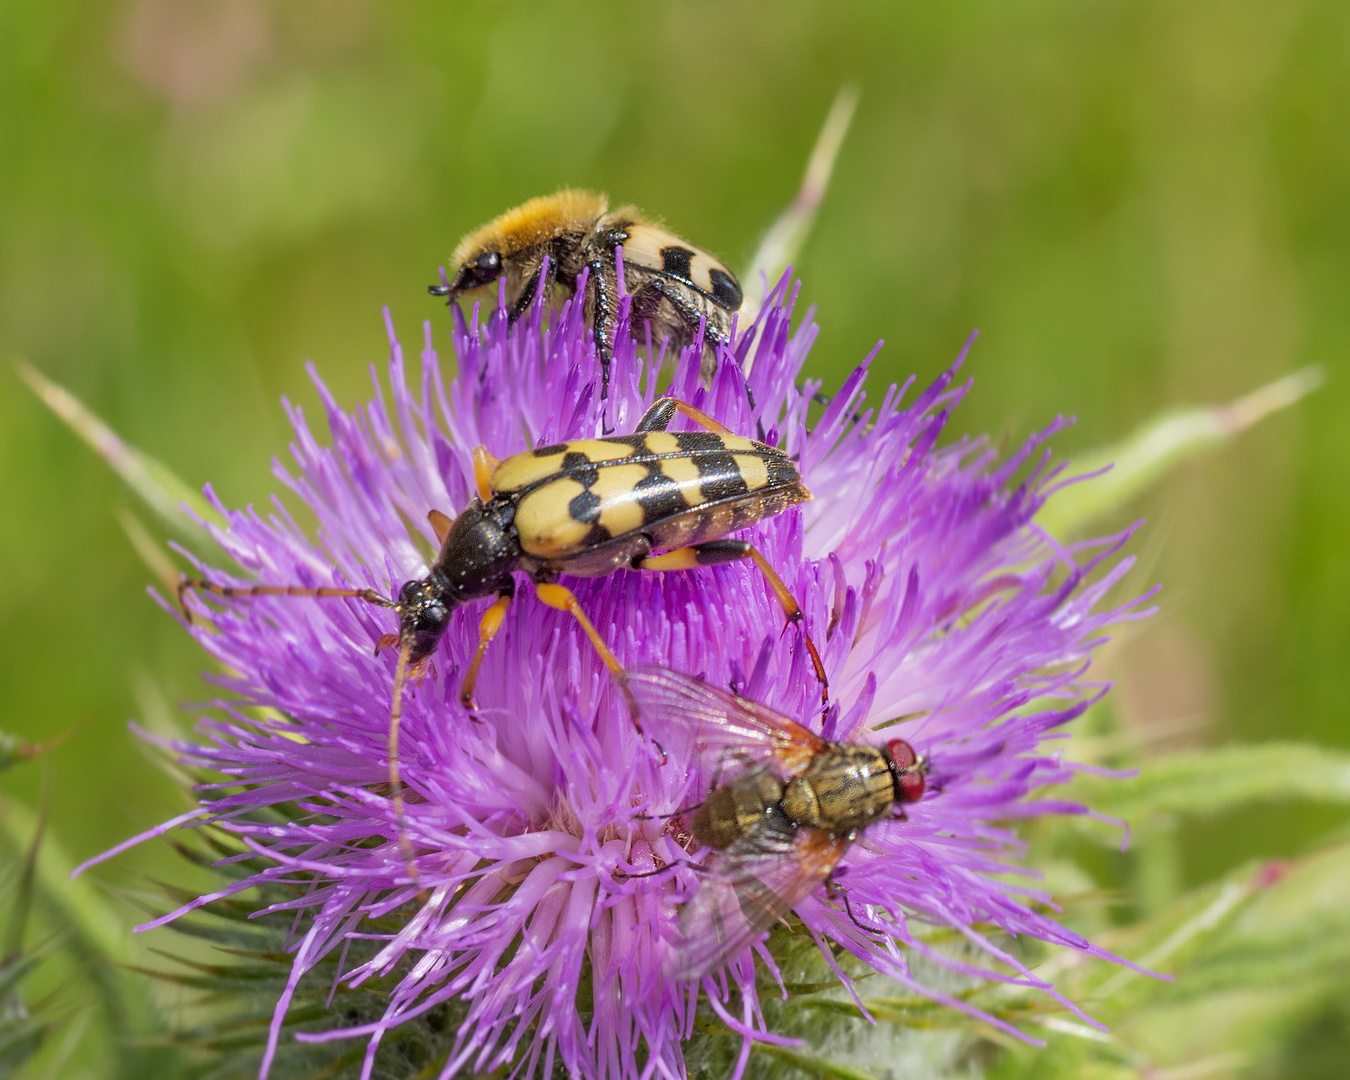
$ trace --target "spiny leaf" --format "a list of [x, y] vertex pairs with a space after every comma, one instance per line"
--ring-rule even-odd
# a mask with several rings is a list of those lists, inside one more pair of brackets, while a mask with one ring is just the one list
[[1305, 368], [1260, 388], [1228, 404], [1177, 410], [1150, 420], [1122, 442], [1074, 458], [1074, 473], [1091, 477], [1072, 484], [1054, 495], [1036, 519], [1052, 535], [1066, 540], [1129, 501], [1177, 465], [1198, 454], [1225, 443], [1260, 420], [1291, 405], [1320, 386], [1323, 380], [1319, 368]]
[[817, 1077], [823, 1080], [878, 1080], [874, 1075], [865, 1071], [800, 1050], [789, 1047], [770, 1044], [756, 1044], [755, 1052], [793, 1066], [812, 1077]]
[[[1269, 862], [1240, 868], [1219, 881], [1188, 892], [1157, 917], [1104, 936], [1100, 944], [1149, 967], [1174, 973], [1175, 981], [1162, 982], [1063, 952], [1034, 970], [1037, 977], [1054, 979], [1058, 988], [1111, 1026], [1111, 1044], [1090, 1044], [1052, 1034], [1045, 1053], [1014, 1049], [1002, 1056], [991, 1071], [993, 1077], [1044, 1080], [1113, 1074], [1120, 1061], [1131, 1063], [1133, 1077], [1146, 1068], [1154, 1075], [1210, 1075], [1201, 1068], [1232, 1071], [1287, 1052], [1282, 1048], [1327, 1000], [1339, 1000], [1350, 963], [1350, 909], [1343, 900], [1350, 891], [1350, 844], [1343, 843], [1291, 863]], [[1013, 986], [1002, 993], [1010, 998], [1029, 993]]]
[[8, 922], [0, 949], [0, 1077], [20, 1066], [37, 1052], [46, 1036], [59, 1022], [51, 1008], [39, 1008], [36, 1014], [30, 1013], [23, 991], [25, 981], [55, 950], [57, 939], [51, 936], [38, 948], [25, 948], [24, 944], [32, 903], [34, 868], [45, 830], [45, 798], [44, 816], [22, 856], [22, 871], [9, 877], [0, 891], [0, 903], [8, 907]]
[[[149, 1030], [158, 1014], [146, 988], [139, 981], [125, 978], [113, 965], [131, 962], [135, 956], [122, 920], [101, 891], [88, 879], [69, 880], [74, 864], [54, 837], [47, 835], [35, 861], [34, 890], [44, 918], [65, 935], [63, 947], [88, 966], [106, 1011], [128, 1032]], [[11, 800], [0, 817], [0, 851], [10, 858], [25, 850], [38, 825], [33, 812]]]
[[[1127, 820], [1135, 830], [1166, 825], [1170, 816], [1180, 814], [1199, 816], [1219, 814], [1253, 802], [1295, 799], [1350, 804], [1350, 753], [1305, 744], [1265, 743], [1177, 753], [1146, 763], [1137, 776], [1119, 779], [1082, 775], [1066, 791], [1098, 812]], [[1102, 830], [1084, 826], [1096, 836]]]

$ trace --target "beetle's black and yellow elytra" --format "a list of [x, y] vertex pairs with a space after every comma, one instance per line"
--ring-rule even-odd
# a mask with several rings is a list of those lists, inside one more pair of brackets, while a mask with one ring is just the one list
[[653, 550], [693, 547], [773, 516], [811, 497], [791, 461], [775, 448], [738, 436], [707, 431], [673, 433], [659, 431], [600, 440], [585, 440], [541, 448], [501, 463], [490, 477], [493, 490], [515, 506], [515, 524], [523, 559], [580, 576], [599, 576], [643, 558]]
[[[569, 592], [552, 583], [559, 574], [598, 578], [622, 568], [659, 571], [682, 570], [749, 558], [762, 570], [791, 621], [801, 623], [800, 609], [770, 565], [749, 542], [722, 538], [811, 498], [794, 464], [780, 449], [733, 434], [686, 404], [664, 397], [650, 408], [633, 435], [571, 441], [524, 452], [496, 463], [480, 456], [479, 495], [444, 532], [440, 553], [427, 578], [406, 584], [399, 600], [403, 623], [399, 641], [409, 649], [409, 662], [416, 665], [432, 651], [455, 605], [495, 593], [500, 599], [484, 618], [478, 651], [466, 677], [462, 698], [469, 705], [483, 650], [495, 634], [512, 593], [514, 572], [530, 574], [544, 602], [574, 613], [612, 671], [619, 667]], [[703, 431], [670, 433], [666, 429], [678, 410], [705, 426]], [[809, 635], [806, 641], [823, 688], [827, 680]]]
[[623, 288], [631, 297], [632, 334], [643, 337], [649, 324], [656, 344], [665, 339], [674, 351], [693, 343], [701, 322], [704, 327], [703, 377], [713, 374], [716, 345], [729, 343], [733, 317], [743, 303], [742, 289], [734, 275], [715, 257], [675, 235], [629, 206], [610, 212], [606, 195], [578, 190], [567, 190], [527, 201], [464, 237], [451, 257], [449, 283], [430, 286], [430, 292], [449, 301], [504, 282], [508, 317], [512, 323], [528, 310], [541, 290], [547, 299], [558, 289], [575, 296], [582, 271], [589, 270], [584, 299], [584, 315], [594, 334], [602, 369], [601, 399], [606, 399], [620, 296], [618, 249], [622, 248]]
[[[225, 597], [276, 595], [358, 598], [396, 611], [399, 630], [381, 638], [376, 649], [397, 645], [400, 651], [391, 712], [390, 775], [398, 793], [396, 742], [402, 686], [432, 656], [458, 605], [496, 594], [480, 623], [480, 642], [462, 683], [461, 700], [472, 713], [476, 681], [485, 650], [498, 631], [514, 593], [514, 574], [521, 571], [534, 579], [536, 595], [548, 605], [572, 613], [612, 673], [622, 668], [569, 589], [555, 583], [559, 574], [598, 578], [622, 568], [668, 572], [750, 558], [762, 572], [789, 620], [800, 628], [826, 702], [829, 693], [825, 670], [794, 598], [762, 554], [748, 541], [724, 539], [727, 534], [784, 511], [811, 497], [792, 461], [779, 449], [734, 434], [684, 402], [665, 397], [652, 404], [632, 435], [572, 441], [520, 453], [497, 463], [481, 446], [474, 455], [478, 494], [453, 521], [434, 510], [428, 515], [442, 546], [426, 577], [406, 582], [393, 602], [370, 590], [273, 585], [230, 587], [190, 578], [180, 583], [180, 599], [194, 588]], [[701, 431], [673, 433], [666, 430], [678, 411], [704, 427]], [[638, 711], [629, 698], [635, 725]]]

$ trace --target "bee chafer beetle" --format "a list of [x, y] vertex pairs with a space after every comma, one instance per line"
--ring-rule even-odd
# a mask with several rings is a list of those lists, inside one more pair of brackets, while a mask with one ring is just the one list
[[557, 287], [575, 295], [582, 270], [589, 270], [584, 300], [586, 321], [593, 330], [602, 369], [601, 400], [606, 399], [620, 296], [618, 249], [622, 248], [623, 288], [631, 297], [631, 325], [638, 334], [650, 323], [654, 342], [666, 339], [673, 351], [693, 343], [702, 321], [705, 328], [701, 373], [706, 379], [715, 371], [717, 345], [730, 343], [732, 320], [744, 300], [740, 284], [732, 273], [713, 256], [678, 237], [628, 205], [610, 213], [606, 195], [571, 189], [527, 201], [462, 238], [452, 257], [448, 284], [431, 285], [428, 291], [453, 303], [457, 298], [504, 281], [508, 318], [513, 324], [533, 303], [542, 283], [545, 298]]
[[[407, 678], [417, 676], [434, 653], [456, 606], [488, 596], [497, 597], [481, 617], [478, 646], [461, 685], [461, 701], [473, 714], [475, 687], [484, 652], [498, 631], [514, 593], [514, 573], [523, 572], [533, 579], [537, 596], [547, 605], [572, 613], [610, 671], [619, 674], [621, 666], [568, 588], [555, 582], [560, 574], [597, 578], [623, 568], [671, 572], [750, 558], [761, 571], [791, 624], [798, 625], [820, 684], [822, 704], [829, 699], [826, 672], [794, 598], [765, 557], [748, 541], [724, 537], [811, 498], [792, 460], [777, 448], [735, 434], [686, 403], [668, 397], [655, 401], [631, 435], [575, 440], [520, 453], [497, 462], [482, 446], [474, 454], [477, 495], [454, 520], [435, 510], [428, 515], [441, 547], [427, 576], [406, 582], [392, 601], [373, 590], [264, 584], [238, 587], [185, 578], [179, 584], [180, 605], [189, 591], [202, 590], [227, 599], [272, 595], [357, 598], [395, 611], [399, 630], [381, 637], [375, 648], [399, 647], [390, 721], [390, 780], [398, 799], [397, 744], [401, 694]], [[677, 412], [688, 417], [704, 430], [670, 433], [667, 429]], [[636, 705], [627, 698], [634, 722], [641, 732]]]
[[697, 891], [680, 912], [678, 947], [672, 953], [671, 974], [682, 979], [698, 979], [744, 951], [790, 910], [825, 883], [860, 832], [888, 817], [904, 815], [903, 806], [919, 801], [925, 792], [928, 761], [901, 738], [875, 745], [829, 742], [769, 707], [717, 689], [698, 679], [662, 667], [629, 667], [620, 677], [653, 730], [677, 760], [692, 762], [706, 796], [688, 811], [691, 839], [714, 852]]

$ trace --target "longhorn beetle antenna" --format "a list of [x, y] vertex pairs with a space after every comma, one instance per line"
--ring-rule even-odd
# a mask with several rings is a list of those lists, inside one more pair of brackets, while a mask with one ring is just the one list
[[[377, 654], [383, 647], [399, 642], [399, 653], [396, 665], [388, 734], [389, 780], [396, 819], [400, 851], [413, 883], [420, 881], [406, 827], [405, 805], [398, 761], [398, 748], [402, 695], [411, 666], [412, 639], [403, 640], [401, 635], [382, 635], [376, 649]], [[372, 589], [270, 585], [242, 586], [224, 586], [204, 580], [184, 577], [178, 585], [178, 602], [188, 624], [193, 624], [192, 612], [185, 602], [187, 593], [195, 590], [208, 592], [226, 599], [247, 598], [271, 595], [292, 597], [341, 598], [359, 599], [402, 615], [402, 604], [387, 599]]]
[[224, 586], [203, 579], [185, 577], [179, 583], [177, 590], [177, 599], [185, 620], [190, 626], [194, 621], [193, 615], [186, 603], [186, 594], [192, 591], [204, 591], [225, 599], [246, 598], [271, 595], [294, 597], [340, 598], [356, 598], [383, 608], [397, 610], [398, 604], [382, 596], [373, 589], [362, 589], [276, 585]]
[[388, 769], [392, 800], [395, 812], [399, 846], [407, 869], [414, 885], [420, 884], [420, 875], [414, 861], [412, 848], [406, 828], [404, 795], [399, 766], [398, 751], [402, 693], [407, 678], [412, 647], [412, 641], [402, 641], [400, 645], [395, 675], [388, 733]]

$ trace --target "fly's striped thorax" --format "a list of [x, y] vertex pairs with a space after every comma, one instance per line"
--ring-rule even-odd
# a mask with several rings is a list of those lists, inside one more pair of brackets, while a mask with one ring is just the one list
[[828, 750], [817, 754], [808, 767], [787, 786], [782, 802], [782, 810], [796, 823], [821, 828], [835, 835], [848, 835], [863, 828], [887, 814], [894, 805], [895, 799], [891, 773], [884, 757], [876, 747], [864, 745], [832, 744]]
[[521, 548], [532, 556], [552, 561], [564, 560], [629, 534], [645, 534], [657, 548], [682, 546], [716, 538], [782, 511], [810, 497], [791, 459], [773, 447], [737, 435], [695, 431], [646, 433], [565, 443], [522, 453], [500, 462], [490, 478], [493, 491], [514, 496]]

